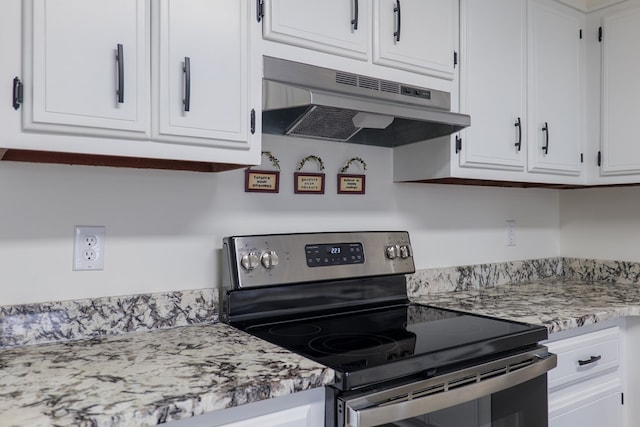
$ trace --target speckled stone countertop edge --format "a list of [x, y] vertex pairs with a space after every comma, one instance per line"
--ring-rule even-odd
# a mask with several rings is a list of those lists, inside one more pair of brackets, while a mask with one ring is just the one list
[[546, 326], [550, 334], [628, 316], [640, 316], [640, 286], [634, 283], [619, 283], [585, 282], [578, 280], [553, 280], [524, 284], [502, 285], [495, 287], [454, 292], [437, 293], [415, 298], [412, 301], [437, 307], [521, 322]]
[[324, 386], [334, 381], [335, 375], [333, 370], [221, 323], [215, 323], [141, 332], [83, 340], [20, 347], [0, 350], [0, 427], [35, 426], [84, 427], [151, 426]]

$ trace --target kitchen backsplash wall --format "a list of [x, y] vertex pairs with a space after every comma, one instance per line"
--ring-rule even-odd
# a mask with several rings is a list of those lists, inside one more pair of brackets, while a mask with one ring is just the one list
[[539, 281], [563, 279], [563, 258], [546, 258], [540, 259], [499, 263], [473, 265], [445, 268], [439, 268], [419, 270], [415, 274], [408, 276], [407, 289], [410, 297], [420, 297], [435, 293], [461, 291], [476, 288], [494, 287], [499, 285]]
[[[310, 140], [265, 136], [264, 147], [278, 157], [281, 167], [280, 194], [244, 193], [244, 169], [218, 174], [0, 162], [0, 269], [3, 278], [0, 287], [0, 306], [56, 301], [212, 288], [219, 279], [222, 238], [228, 235], [289, 232], [398, 229], [410, 232], [418, 269], [554, 257], [559, 255], [559, 190], [475, 187], [418, 184], [393, 184], [391, 149]], [[104, 225], [106, 232], [103, 271], [72, 271], [73, 233], [74, 225]], [[294, 195], [293, 174], [299, 161], [311, 153], [324, 160], [326, 179], [326, 195]], [[336, 173], [352, 157], [361, 157], [367, 164], [366, 195], [336, 195]], [[516, 220], [517, 246], [506, 246], [505, 220]], [[303, 170], [317, 173], [317, 164], [308, 161]], [[354, 164], [349, 172], [360, 173], [359, 165]], [[263, 169], [271, 164], [265, 159]]]
[[590, 259], [568, 258], [564, 258], [564, 276], [572, 279], [589, 282], [601, 282], [627, 284], [633, 284], [640, 283], [640, 263], [625, 261], [606, 261]]
[[212, 289], [195, 290], [78, 300], [7, 306], [0, 306], [0, 348], [5, 347], [81, 339], [155, 329], [184, 326], [199, 323], [217, 321], [217, 293]]
[[560, 227], [561, 255], [567, 257], [593, 259], [603, 259], [636, 262], [640, 261], [640, 186], [629, 187], [595, 188], [564, 191], [560, 192]]

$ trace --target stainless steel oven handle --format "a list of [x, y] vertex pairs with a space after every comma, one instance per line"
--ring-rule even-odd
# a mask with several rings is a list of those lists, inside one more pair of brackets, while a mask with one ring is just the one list
[[346, 401], [345, 427], [373, 427], [408, 419], [440, 410], [495, 393], [525, 382], [544, 374], [557, 365], [557, 355], [549, 353], [547, 357], [541, 358], [536, 362], [526, 367], [475, 383], [424, 397], [417, 398], [399, 403], [384, 403], [362, 409], [353, 408], [357, 406], [362, 406], [363, 400], [367, 401], [367, 397], [356, 399], [352, 402]]

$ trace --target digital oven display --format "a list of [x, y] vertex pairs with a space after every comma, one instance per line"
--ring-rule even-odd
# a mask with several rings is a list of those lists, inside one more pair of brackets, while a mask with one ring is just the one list
[[306, 245], [305, 248], [307, 266], [311, 267], [330, 266], [348, 265], [353, 264], [362, 264], [365, 260], [363, 247], [361, 243], [339, 243], [337, 244], [324, 244]]

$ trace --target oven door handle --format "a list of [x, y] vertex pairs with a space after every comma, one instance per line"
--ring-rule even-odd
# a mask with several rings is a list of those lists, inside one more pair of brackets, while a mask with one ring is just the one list
[[[437, 392], [421, 397], [412, 397], [411, 393], [405, 393], [395, 398], [389, 398], [388, 394], [384, 392], [343, 401], [345, 405], [345, 426], [352, 427], [373, 427], [408, 419], [440, 410], [498, 392], [533, 379], [544, 374], [557, 365], [557, 355], [549, 353], [540, 356], [536, 355], [536, 360], [524, 367], [511, 371], [507, 368], [505, 372], [501, 374], [457, 387], [451, 387], [451, 383], [455, 382], [456, 378], [450, 378], [449, 386], [443, 387], [443, 391]], [[429, 389], [428, 383], [435, 384], [440, 381], [438, 377], [420, 383], [415, 386], [415, 395]], [[482, 368], [489, 367], [492, 363], [454, 373], [458, 377], [469, 378], [469, 370], [477, 371], [476, 375], [481, 376]], [[450, 374], [443, 377], [452, 377]]]

